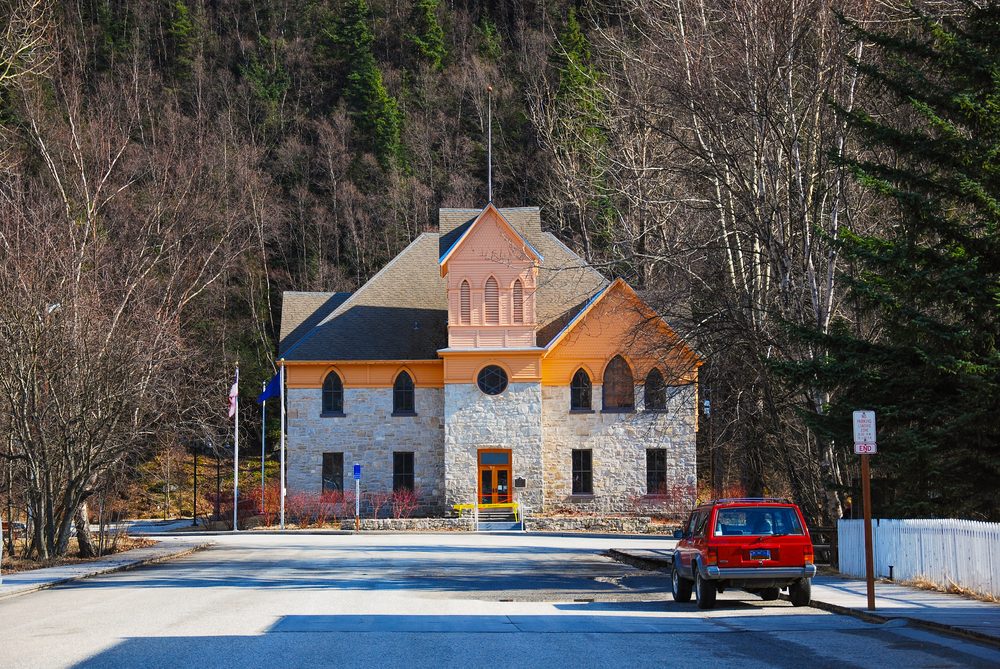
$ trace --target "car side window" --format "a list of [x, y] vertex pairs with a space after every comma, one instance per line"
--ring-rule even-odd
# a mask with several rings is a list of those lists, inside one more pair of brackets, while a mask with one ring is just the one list
[[695, 524], [694, 533], [695, 536], [704, 536], [706, 526], [710, 511], [704, 511], [699, 514]]
[[689, 537], [693, 536], [698, 515], [697, 512], [692, 512], [688, 521], [687, 526], [686, 535]]

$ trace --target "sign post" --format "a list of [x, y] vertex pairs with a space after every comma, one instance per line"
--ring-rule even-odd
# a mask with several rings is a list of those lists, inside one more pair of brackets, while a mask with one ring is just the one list
[[360, 490], [361, 468], [360, 464], [355, 463], [353, 469], [353, 476], [355, 483], [355, 531], [360, 532]]
[[862, 487], [864, 511], [864, 531], [867, 601], [868, 610], [875, 611], [874, 572], [873, 543], [872, 539], [870, 475], [870, 454], [877, 453], [875, 413], [871, 411], [853, 411], [854, 451], [861, 456]]

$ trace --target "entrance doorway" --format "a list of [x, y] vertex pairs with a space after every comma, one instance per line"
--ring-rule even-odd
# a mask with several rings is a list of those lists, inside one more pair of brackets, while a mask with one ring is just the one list
[[478, 453], [478, 471], [479, 493], [478, 498], [480, 504], [508, 503], [512, 501], [510, 487], [512, 479], [511, 456], [511, 449], [481, 449]]

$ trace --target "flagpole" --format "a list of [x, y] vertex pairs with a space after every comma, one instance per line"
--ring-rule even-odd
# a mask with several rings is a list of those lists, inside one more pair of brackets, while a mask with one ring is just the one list
[[[233, 515], [233, 531], [238, 533], [238, 470], [239, 462], [238, 458], [239, 438], [239, 399], [237, 390], [237, 395], [235, 399], [235, 405], [236, 409], [235, 414], [234, 437], [234, 492]], [[239, 369], [237, 363], [236, 368], [236, 385], [238, 389], [239, 377]]]
[[[261, 489], [260, 510], [263, 514], [265, 507], [265, 461], [266, 439], [266, 399], [262, 402], [261, 455]], [[267, 382], [262, 382], [262, 392], [266, 392]]]
[[285, 485], [285, 443], [286, 439], [285, 432], [286, 414], [285, 403], [285, 367], [284, 358], [280, 362], [280, 367], [279, 371], [280, 377], [280, 487], [280, 528], [285, 530], [285, 498], [286, 494]]

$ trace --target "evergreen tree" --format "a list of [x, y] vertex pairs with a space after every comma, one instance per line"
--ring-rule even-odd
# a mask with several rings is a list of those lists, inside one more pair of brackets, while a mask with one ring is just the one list
[[887, 120], [859, 111], [844, 113], [863, 141], [885, 159], [855, 157], [846, 161], [863, 184], [880, 194], [895, 225], [889, 237], [846, 233], [840, 243], [843, 254], [858, 270], [848, 279], [859, 322], [876, 322], [877, 337], [863, 337], [843, 321], [826, 337], [812, 336], [829, 354], [797, 370], [801, 381], [814, 382], [836, 391], [829, 413], [816, 422], [825, 435], [850, 449], [851, 410], [875, 409], [879, 428], [879, 453], [872, 462], [877, 476], [890, 484], [885, 512], [910, 516], [960, 516], [1000, 518], [1000, 320], [1000, 6], [989, 4], [981, 9], [970, 5], [964, 19], [935, 19], [917, 12], [919, 28], [913, 35], [875, 34], [857, 30], [885, 54], [882, 67], [857, 64], [868, 79], [897, 99], [906, 113]]
[[388, 167], [400, 158], [402, 150], [400, 138], [402, 116], [395, 98], [389, 94], [373, 52], [374, 36], [369, 20], [369, 9], [365, 0], [348, 0], [335, 34], [331, 36], [341, 50], [341, 59], [347, 66], [346, 84], [344, 90], [354, 122], [360, 134], [370, 141], [374, 153], [383, 167]]
[[437, 11], [439, 4], [439, 0], [415, 0], [410, 15], [409, 22], [411, 29], [407, 36], [408, 41], [413, 45], [418, 54], [430, 64], [433, 69], [442, 71], [447, 52], [444, 41], [444, 32], [437, 17]]
[[567, 162], [579, 167], [575, 177], [592, 196], [580, 224], [588, 228], [587, 236], [595, 247], [604, 248], [611, 244], [614, 209], [606, 182], [605, 158], [608, 144], [605, 129], [606, 100], [601, 87], [602, 74], [593, 62], [590, 45], [577, 16], [575, 8], [571, 6], [568, 11], [566, 26], [558, 37], [552, 57], [552, 63], [558, 73], [558, 85], [555, 98], [558, 117], [556, 136], [560, 151], [573, 158]]

